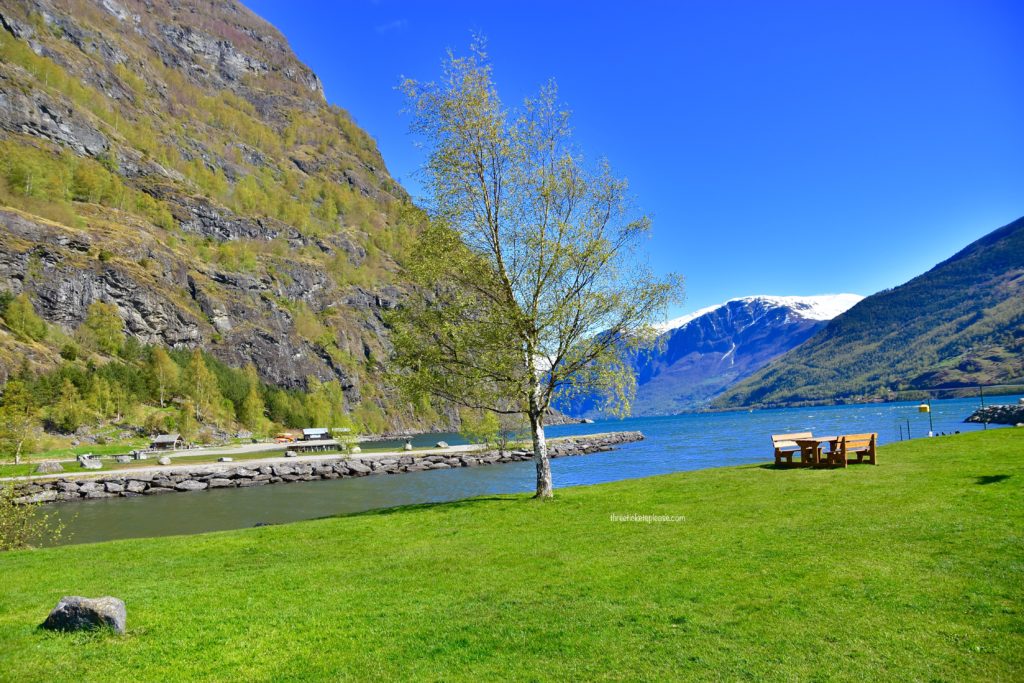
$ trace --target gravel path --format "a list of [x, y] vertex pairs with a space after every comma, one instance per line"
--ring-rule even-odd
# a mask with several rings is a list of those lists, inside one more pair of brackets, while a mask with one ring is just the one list
[[[346, 455], [341, 453], [299, 455], [295, 457], [285, 457], [249, 459], [235, 459], [231, 462], [223, 462], [201, 463], [193, 461], [165, 466], [158, 465], [139, 467], [115, 468], [53, 474], [39, 474], [16, 477], [0, 478], [0, 481], [25, 481], [60, 478], [65, 479], [105, 476], [118, 473], [131, 474], [149, 474], [161, 472], [175, 473], [173, 472], [195, 471], [199, 468], [208, 468], [211, 472], [230, 468], [282, 464], [312, 463], [348, 457], [363, 459], [372, 459], [410, 455], [418, 457], [429, 455], [459, 453], [476, 450], [481, 447], [474, 445], [457, 445], [442, 449], [429, 449], [410, 451], [403, 450]], [[281, 444], [255, 444], [251, 446], [273, 446], [277, 447], [254, 450], [243, 444], [244, 452], [235, 448], [204, 450], [200, 453], [196, 453], [198, 449], [170, 452], [161, 454], [169, 457], [226, 456], [270, 450], [284, 450]]]

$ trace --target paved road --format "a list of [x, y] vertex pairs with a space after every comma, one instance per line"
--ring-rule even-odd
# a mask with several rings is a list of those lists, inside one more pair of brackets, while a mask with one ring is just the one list
[[[211, 463], [189, 462], [165, 466], [157, 465], [140, 467], [116, 468], [54, 474], [42, 474], [0, 479], [0, 481], [27, 481], [37, 479], [70, 478], [83, 478], [121, 474], [149, 474], [163, 472], [171, 473], [189, 471], [195, 471], [200, 468], [218, 471], [242, 466], [254, 468], [267, 465], [282, 464], [310, 463], [347, 457], [366, 459], [376, 459], [409, 455], [419, 456], [430, 455], [447, 455], [475, 450], [480, 447], [475, 445], [457, 445], [442, 449], [430, 449], [411, 451], [393, 451], [355, 454], [350, 456], [338, 453], [328, 454], [310, 454], [293, 457], [286, 457], [233, 460], [225, 463], [215, 462]], [[240, 446], [217, 449], [190, 449], [161, 453], [170, 457], [186, 456], [190, 457], [226, 455], [231, 456], [243, 453], [264, 452], [270, 450], [284, 450], [284, 444], [250, 444]]]

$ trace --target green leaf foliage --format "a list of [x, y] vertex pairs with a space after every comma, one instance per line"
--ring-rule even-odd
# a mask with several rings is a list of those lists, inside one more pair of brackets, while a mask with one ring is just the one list
[[412, 131], [424, 139], [429, 149], [425, 175], [434, 223], [422, 233], [406, 266], [419, 286], [394, 318], [396, 356], [404, 372], [396, 380], [412, 397], [426, 393], [469, 408], [528, 415], [542, 446], [543, 416], [555, 395], [585, 390], [606, 396], [609, 406], [627, 411], [635, 381], [622, 353], [651, 335], [649, 324], [681, 291], [679, 278], [655, 279], [635, 253], [650, 228], [650, 219], [634, 210], [625, 180], [615, 178], [606, 162], [587, 164], [571, 143], [569, 115], [558, 100], [556, 87], [551, 82], [517, 112], [506, 110], [498, 97], [486, 55], [478, 42], [467, 57], [450, 56], [439, 83], [404, 82], [413, 118]]

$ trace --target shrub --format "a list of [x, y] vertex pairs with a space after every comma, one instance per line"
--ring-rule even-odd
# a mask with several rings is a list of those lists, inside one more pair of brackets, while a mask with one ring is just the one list
[[21, 339], [38, 341], [44, 339], [47, 334], [47, 328], [45, 322], [36, 313], [33, 305], [26, 292], [22, 292], [7, 305], [4, 314], [4, 320], [10, 329]]
[[0, 551], [4, 551], [30, 547], [36, 542], [43, 540], [52, 541], [60, 537], [63, 531], [63, 525], [56, 520], [52, 513], [41, 512], [38, 504], [16, 504], [17, 495], [12, 484], [1, 484], [0, 489]]
[[60, 348], [60, 355], [64, 360], [73, 361], [77, 359], [79, 355], [79, 346], [73, 342], [67, 342]]

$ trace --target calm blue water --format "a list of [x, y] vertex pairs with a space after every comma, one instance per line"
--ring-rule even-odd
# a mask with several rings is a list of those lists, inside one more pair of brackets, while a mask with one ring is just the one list
[[[184, 534], [252, 526], [258, 523], [282, 523], [393, 506], [454, 500], [479, 495], [532, 491], [534, 484], [533, 462], [237, 489], [220, 489], [189, 494], [101, 500], [49, 507], [68, 527], [64, 543], [81, 543], [121, 538]], [[909, 426], [911, 438], [925, 438], [929, 429], [928, 415], [917, 412], [917, 402], [780, 409], [620, 420], [547, 428], [550, 437], [624, 430], [641, 430], [648, 439], [610, 452], [552, 460], [555, 487], [592, 484], [703, 468], [771, 460], [770, 434], [803, 431], [825, 434], [878, 432], [881, 444], [905, 437]], [[936, 434], [983, 429], [962, 422], [978, 405], [978, 399], [934, 400], [932, 418]], [[416, 436], [414, 445], [432, 445], [441, 438], [453, 444], [462, 442], [455, 434]], [[1017, 403], [1016, 397], [999, 397], [998, 403]]]

